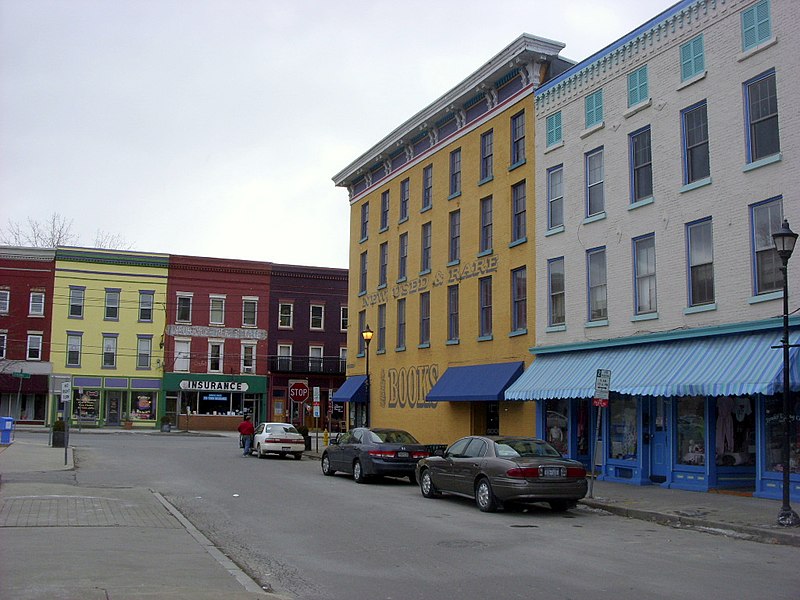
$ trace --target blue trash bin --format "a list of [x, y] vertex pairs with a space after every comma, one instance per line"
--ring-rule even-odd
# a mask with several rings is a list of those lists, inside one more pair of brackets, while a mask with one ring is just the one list
[[13, 441], [14, 419], [10, 417], [0, 417], [0, 445], [10, 445]]

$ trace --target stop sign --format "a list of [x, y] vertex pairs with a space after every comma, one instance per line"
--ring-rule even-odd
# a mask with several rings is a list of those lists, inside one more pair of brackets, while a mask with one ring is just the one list
[[303, 402], [309, 399], [309, 388], [307, 383], [299, 381], [296, 381], [289, 384], [289, 399], [298, 402]]

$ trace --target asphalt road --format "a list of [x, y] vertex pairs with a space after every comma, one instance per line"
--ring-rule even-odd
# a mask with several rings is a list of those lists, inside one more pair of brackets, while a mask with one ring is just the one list
[[160, 492], [198, 528], [257, 581], [275, 591], [305, 600], [501, 598], [554, 599], [612, 598], [616, 600], [717, 598], [722, 599], [752, 598], [793, 599], [800, 597], [800, 572], [796, 547], [771, 546], [629, 520], [581, 507], [564, 514], [551, 513], [545, 506], [524, 512], [485, 514], [464, 498], [425, 499], [407, 480], [391, 479], [359, 486], [348, 476], [323, 477], [316, 459], [242, 458], [235, 438], [150, 435], [82, 435], [73, 435], [78, 484], [96, 486], [144, 486]]

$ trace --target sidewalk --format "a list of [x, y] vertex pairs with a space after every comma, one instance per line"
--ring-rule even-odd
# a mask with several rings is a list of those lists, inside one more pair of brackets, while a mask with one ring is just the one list
[[219, 599], [281, 598], [264, 590], [244, 573], [159, 494], [145, 488], [91, 488], [74, 486], [71, 475], [74, 468], [72, 448], [67, 448], [67, 465], [63, 449], [49, 447], [46, 430], [44, 435], [28, 435], [0, 448], [0, 544], [3, 550], [0, 562], [0, 597], [20, 599], [141, 600], [170, 599], [212, 600]]

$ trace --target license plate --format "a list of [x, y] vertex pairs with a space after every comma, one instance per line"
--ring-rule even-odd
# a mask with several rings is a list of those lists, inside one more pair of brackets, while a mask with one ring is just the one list
[[543, 467], [543, 477], [562, 477], [562, 469], [559, 467]]
[[284, 446], [283, 445], [282, 450], [287, 451], [289, 451], [291, 448], [288, 446]]
[[409, 456], [409, 452], [405, 451], [398, 451], [397, 453], [397, 457], [400, 458], [408, 458]]

